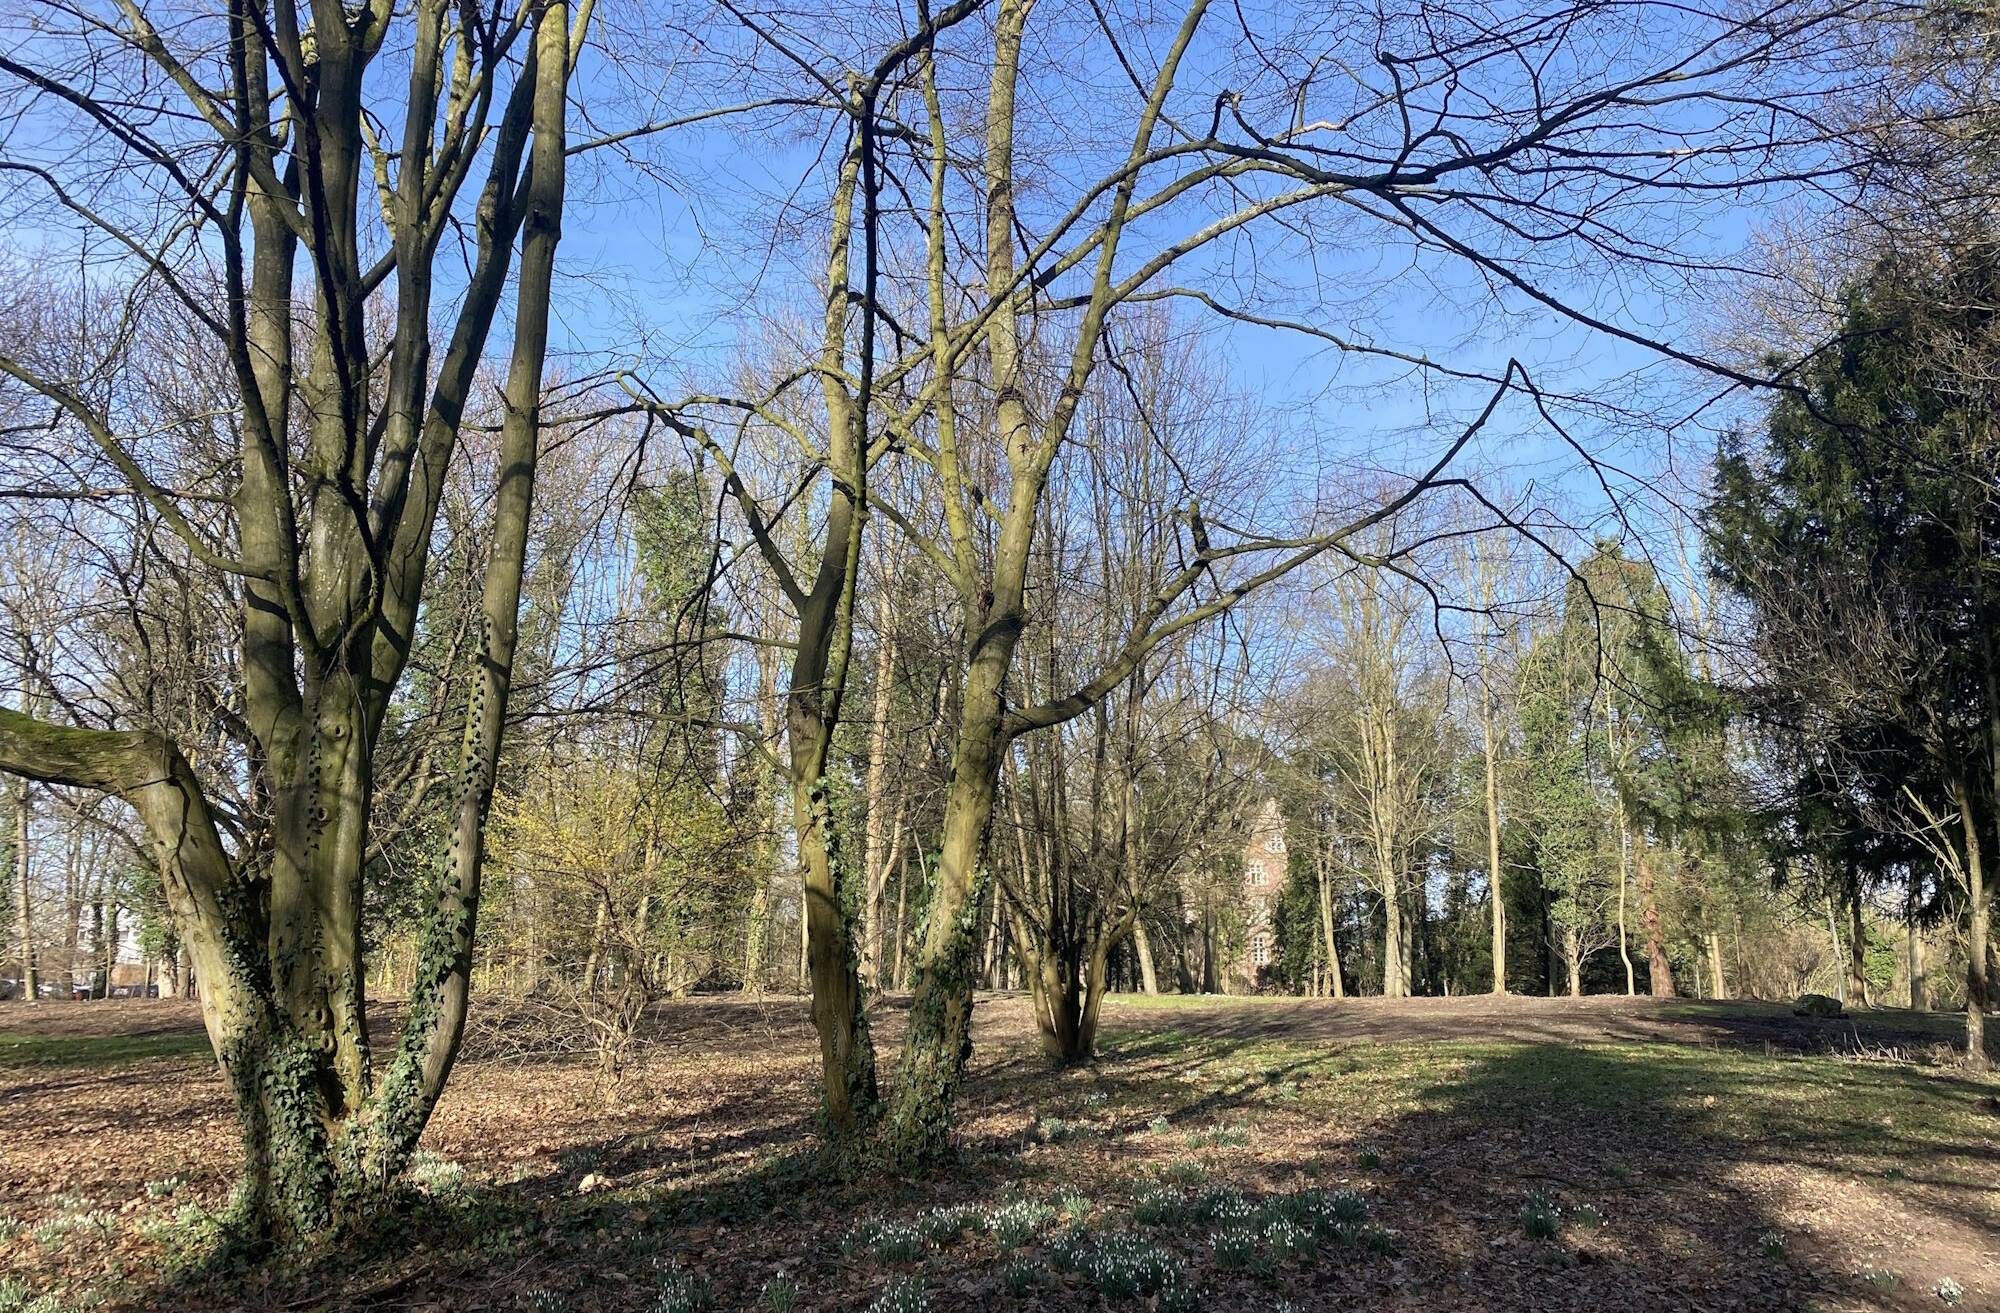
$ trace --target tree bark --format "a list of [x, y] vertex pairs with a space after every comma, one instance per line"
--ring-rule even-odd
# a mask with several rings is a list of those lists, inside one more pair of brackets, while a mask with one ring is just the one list
[[1498, 750], [1491, 693], [1482, 689], [1482, 720], [1485, 775], [1485, 796], [1488, 838], [1488, 863], [1491, 924], [1492, 992], [1497, 995], [1506, 994], [1506, 930], [1502, 878], [1498, 773]]
[[32, 870], [29, 843], [29, 806], [27, 785], [23, 779], [12, 792], [13, 812], [13, 861], [12, 882], [15, 894], [16, 934], [24, 988], [24, 1000], [33, 1003], [39, 1002], [40, 974], [33, 929], [32, 908]]
[[1859, 877], [1853, 879], [1848, 892], [1850, 923], [1848, 964], [1849, 974], [1849, 996], [1864, 1007], [1871, 1005], [1866, 974], [1866, 930], [1863, 911], [1863, 897]]
[[1625, 996], [1631, 997], [1636, 994], [1634, 965], [1630, 954], [1627, 918], [1627, 897], [1629, 856], [1633, 846], [1632, 831], [1629, 824], [1624, 818], [1621, 803], [1621, 819], [1617, 926], [1620, 955], [1626, 982]]
[[1142, 917], [1134, 923], [1133, 934], [1134, 948], [1138, 963], [1141, 991], [1148, 995], [1157, 995], [1159, 991], [1158, 977], [1149, 935]]
[[877, 598], [876, 616], [877, 642], [873, 712], [871, 719], [866, 780], [864, 922], [862, 975], [869, 984], [880, 987], [882, 974], [884, 900], [889, 853], [893, 850], [893, 840], [885, 833], [886, 783], [889, 748], [890, 716], [897, 648], [891, 599], [894, 589], [886, 582]]
[[1909, 976], [1909, 1005], [1912, 1010], [1924, 1011], [1930, 1008], [1923, 956], [1923, 946], [1920, 931], [1914, 919], [1906, 922], [1906, 951]]
[[1645, 934], [1649, 971], [1649, 989], [1652, 996], [1658, 998], [1676, 996], [1671, 965], [1666, 953], [1659, 910], [1655, 895], [1653, 874], [1643, 835], [1635, 835], [1634, 853], [1642, 922]]
[[1331, 873], [1322, 853], [1318, 857], [1318, 908], [1322, 940], [1324, 944], [1327, 977], [1326, 990], [1328, 996], [1337, 999], [1346, 997], [1342, 966], [1337, 943]]
[[1985, 1016], [1992, 1006], [1987, 956], [1988, 918], [1981, 838], [1968, 790], [1961, 781], [1957, 791], [1966, 857], [1967, 913], [1966, 1053], [1968, 1062], [1977, 1069], [1984, 1069], [1988, 1063], [1984, 1031]]

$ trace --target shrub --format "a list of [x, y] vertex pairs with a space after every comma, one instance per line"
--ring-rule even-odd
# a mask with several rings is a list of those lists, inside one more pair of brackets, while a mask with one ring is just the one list
[[1372, 1145], [1362, 1146], [1357, 1155], [1357, 1162], [1362, 1168], [1372, 1170], [1380, 1168], [1383, 1160], [1379, 1149]]
[[1164, 1116], [1155, 1116], [1148, 1124], [1148, 1131], [1154, 1135], [1166, 1135], [1170, 1129], [1170, 1123], [1168, 1118]]
[[1585, 1230], [1594, 1231], [1602, 1229], [1605, 1223], [1603, 1215], [1594, 1205], [1582, 1204], [1571, 1210], [1571, 1217], [1575, 1225]]
[[1759, 1248], [1766, 1257], [1775, 1260], [1782, 1259], [1786, 1253], [1786, 1239], [1783, 1234], [1776, 1231], [1766, 1231], [1758, 1237]]

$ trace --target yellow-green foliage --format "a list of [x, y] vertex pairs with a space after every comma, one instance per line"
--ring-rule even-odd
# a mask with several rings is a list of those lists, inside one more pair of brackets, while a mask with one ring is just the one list
[[[660, 778], [630, 769], [631, 764], [592, 756], [557, 763], [533, 776], [532, 786], [495, 798], [493, 813], [488, 906], [495, 913], [493, 933], [516, 940], [535, 917], [546, 940], [538, 946], [544, 965], [561, 971], [586, 963], [596, 947], [607, 960], [621, 954], [647, 958], [660, 969], [663, 989], [685, 988], [730, 958], [723, 943], [731, 941], [745, 882], [736, 867], [743, 844], [719, 801], [695, 779]], [[594, 944], [602, 912], [603, 943]]]

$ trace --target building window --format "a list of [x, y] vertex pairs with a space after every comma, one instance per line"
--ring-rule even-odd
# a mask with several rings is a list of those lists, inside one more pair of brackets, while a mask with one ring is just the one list
[[1263, 861], [1253, 860], [1248, 865], [1249, 883], [1254, 887], [1261, 887], [1265, 884], [1266, 870]]
[[1260, 934], [1253, 938], [1251, 947], [1253, 964], [1260, 968], [1269, 965], [1269, 946], [1267, 938]]
[[1283, 852], [1285, 844], [1282, 834], [1274, 833], [1267, 838], [1266, 845], [1268, 851], [1275, 854]]

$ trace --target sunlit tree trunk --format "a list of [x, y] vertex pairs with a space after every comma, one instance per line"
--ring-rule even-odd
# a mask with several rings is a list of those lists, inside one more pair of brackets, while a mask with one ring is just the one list
[[1967, 951], [1966, 1012], [1966, 1052], [1968, 1062], [1976, 1068], [1984, 1068], [1988, 1061], [1985, 1044], [1984, 1021], [1992, 1006], [1987, 955], [1988, 921], [1981, 833], [1974, 814], [1969, 790], [1961, 779], [1956, 788], [1965, 852]]
[[1863, 908], [1864, 901], [1858, 871], [1851, 874], [1848, 895], [1849, 922], [1848, 995], [1860, 1006], [1870, 1006], [1865, 958], [1867, 939]]
[[23, 1000], [38, 1003], [40, 996], [40, 973], [32, 918], [32, 872], [28, 825], [29, 807], [27, 786], [24, 779], [10, 793], [12, 805], [12, 880], [15, 896], [15, 929], [24, 990]]
[[1488, 862], [1491, 927], [1492, 990], [1496, 994], [1506, 994], [1506, 926], [1501, 863], [1499, 789], [1498, 780], [1498, 748], [1491, 691], [1482, 691], [1482, 732], [1485, 766], [1485, 794], [1488, 840]]
[[875, 683], [866, 774], [864, 924], [862, 974], [870, 984], [880, 985], [882, 974], [884, 902], [889, 854], [895, 846], [887, 816], [886, 782], [889, 751], [890, 716], [897, 649], [892, 602], [896, 583], [885, 580], [877, 597]]

